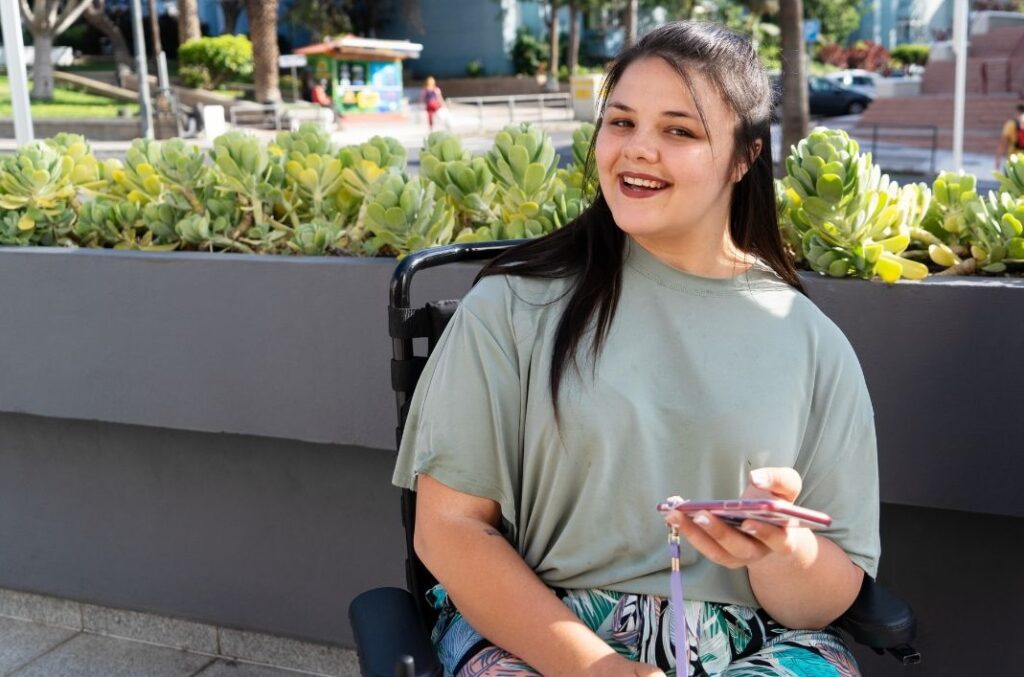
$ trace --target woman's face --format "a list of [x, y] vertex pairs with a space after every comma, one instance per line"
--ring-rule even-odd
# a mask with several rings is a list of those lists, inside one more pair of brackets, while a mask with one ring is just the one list
[[701, 102], [710, 132], [710, 139], [702, 124], [694, 100], [680, 75], [661, 58], [646, 58], [629, 65], [608, 98], [596, 144], [596, 161], [601, 189], [618, 226], [641, 243], [660, 248], [683, 246], [697, 238], [723, 238], [728, 229], [729, 203], [734, 182], [739, 176], [734, 166], [734, 131], [737, 118], [715, 89], [699, 75], [692, 76], [694, 89]]

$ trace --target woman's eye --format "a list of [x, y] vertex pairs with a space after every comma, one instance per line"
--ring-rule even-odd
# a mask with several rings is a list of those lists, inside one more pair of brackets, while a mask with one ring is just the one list
[[691, 137], [693, 136], [687, 129], [683, 128], [669, 128], [668, 133], [674, 136], [685, 137]]
[[624, 128], [632, 126], [632, 121], [627, 119], [623, 119], [613, 119], [608, 122], [609, 126], [616, 127]]

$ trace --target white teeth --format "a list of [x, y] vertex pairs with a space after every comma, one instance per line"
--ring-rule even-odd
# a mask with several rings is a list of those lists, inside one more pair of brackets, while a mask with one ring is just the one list
[[667, 184], [663, 182], [643, 179], [627, 176], [623, 176], [622, 179], [626, 184], [653, 189], [659, 189], [665, 187]]

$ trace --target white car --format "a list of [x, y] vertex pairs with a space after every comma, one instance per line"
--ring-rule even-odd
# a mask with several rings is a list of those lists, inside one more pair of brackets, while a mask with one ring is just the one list
[[877, 97], [876, 82], [881, 76], [876, 73], [859, 69], [851, 69], [825, 74], [825, 78], [841, 86], [863, 94], [873, 99]]

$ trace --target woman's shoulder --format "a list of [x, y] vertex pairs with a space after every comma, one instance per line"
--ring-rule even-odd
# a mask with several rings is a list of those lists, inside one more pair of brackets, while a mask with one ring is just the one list
[[511, 274], [498, 274], [482, 277], [466, 295], [462, 303], [475, 314], [493, 314], [497, 309], [508, 314], [547, 308], [556, 305], [571, 289], [571, 280], [564, 278], [550, 278], [530, 277]]

